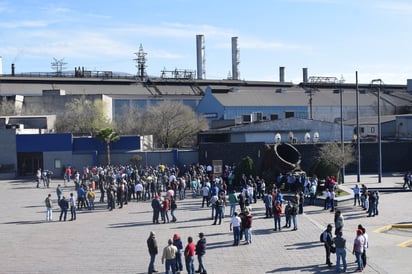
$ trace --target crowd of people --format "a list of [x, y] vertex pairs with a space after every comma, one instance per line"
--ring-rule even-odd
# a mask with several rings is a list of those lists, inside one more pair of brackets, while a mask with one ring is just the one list
[[[68, 212], [70, 209], [70, 221], [76, 221], [76, 210], [95, 210], [96, 189], [100, 194], [99, 204], [105, 205], [108, 210], [120, 209], [129, 203], [149, 202], [153, 210], [153, 224], [177, 222], [176, 212], [178, 201], [186, 199], [186, 194], [191, 193], [193, 198], [201, 197], [201, 208], [207, 207], [211, 209], [212, 225], [220, 225], [227, 214], [225, 208], [229, 206], [230, 230], [233, 234], [233, 245], [237, 247], [244, 238], [245, 244], [252, 244], [253, 204], [261, 201], [265, 208], [265, 218], [274, 218], [274, 231], [280, 232], [287, 227], [294, 231], [298, 230], [298, 215], [303, 213], [305, 198], [309, 199], [308, 205], [313, 205], [319, 191], [319, 184], [316, 176], [310, 178], [300, 175], [285, 174], [278, 177], [277, 182], [269, 185], [262, 178], [243, 175], [235, 188], [230, 179], [234, 170], [227, 166], [222, 176], [214, 177], [206, 166], [198, 165], [185, 166], [181, 169], [160, 164], [155, 167], [145, 167], [119, 166], [83, 168], [81, 172], [69, 166], [64, 173], [64, 184], [73, 182], [74, 190], [69, 196], [64, 194], [62, 186], [57, 184], [56, 193], [60, 212], [59, 221], [66, 221]], [[207, 273], [203, 262], [206, 249], [206, 240], [203, 233], [199, 233], [199, 240], [195, 246], [192, 236], [187, 236], [187, 244], [185, 248], [180, 237], [176, 232], [162, 252], [162, 262], [165, 266], [166, 273], [180, 273], [185, 265], [188, 273]], [[344, 220], [343, 214], [335, 205], [335, 191], [337, 184], [333, 176], [326, 178], [324, 187], [325, 191], [324, 208], [334, 212], [335, 231], [332, 237], [332, 224], [328, 225], [321, 238], [326, 251], [326, 264], [332, 267], [331, 253], [336, 253], [336, 272], [346, 271], [346, 239], [343, 234]], [[354, 205], [361, 206], [370, 217], [378, 215], [379, 192], [370, 190], [364, 185], [353, 187]], [[367, 235], [363, 226], [359, 225], [354, 242], [353, 253], [356, 257], [359, 272], [364, 270], [366, 264]], [[158, 249], [154, 232], [151, 232], [147, 242], [150, 258], [148, 273], [155, 273], [154, 264]], [[52, 201], [50, 193], [46, 199], [46, 221], [52, 221]], [[195, 272], [195, 254], [199, 265]], [[287, 192], [287, 198], [282, 192]], [[45, 183], [47, 187], [51, 184]]]

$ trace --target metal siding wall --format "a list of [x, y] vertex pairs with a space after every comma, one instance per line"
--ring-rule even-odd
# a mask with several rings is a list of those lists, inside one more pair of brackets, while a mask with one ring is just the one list
[[16, 140], [17, 152], [35, 152], [58, 151], [72, 151], [72, 135], [70, 134], [26, 134], [24, 135], [16, 135]]

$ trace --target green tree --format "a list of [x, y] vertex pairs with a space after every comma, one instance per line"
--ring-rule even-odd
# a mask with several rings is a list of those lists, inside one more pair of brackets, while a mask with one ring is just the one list
[[235, 180], [239, 186], [240, 182], [241, 177], [242, 179], [242, 174], [245, 174], [248, 179], [250, 175], [252, 175], [254, 179], [256, 177], [256, 173], [253, 160], [251, 157], [247, 156], [241, 159], [241, 160], [236, 167], [234, 171], [235, 176]]
[[109, 165], [111, 164], [110, 151], [110, 146], [111, 142], [115, 142], [119, 140], [120, 139], [120, 135], [112, 129], [108, 128], [105, 128], [101, 130], [96, 134], [96, 138], [101, 141], [105, 143], [106, 147], [106, 151], [107, 163]]
[[342, 181], [340, 175], [341, 177], [341, 168], [346, 166], [351, 163], [352, 163], [356, 160], [355, 158], [353, 146], [351, 144], [345, 145], [342, 154], [342, 148], [340, 143], [332, 142], [331, 143], [327, 143], [322, 146], [319, 150], [319, 154], [317, 160], [324, 165], [328, 166], [334, 170], [337, 175], [336, 177], [338, 181]]
[[101, 128], [111, 127], [111, 123], [109, 119], [106, 114], [106, 106], [104, 102], [100, 99], [92, 100], [86, 98], [86, 95], [79, 98], [75, 98], [69, 102], [65, 104], [65, 108], [63, 112], [57, 115], [56, 122], [56, 132], [66, 132], [82, 134], [86, 133], [94, 136]]

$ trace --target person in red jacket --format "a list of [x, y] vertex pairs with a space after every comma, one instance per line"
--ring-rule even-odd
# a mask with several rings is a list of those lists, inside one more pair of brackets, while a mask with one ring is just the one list
[[279, 201], [276, 201], [276, 202], [273, 208], [274, 224], [275, 226], [274, 231], [278, 231], [277, 230], [281, 231], [281, 217], [282, 209], [281, 205]]
[[187, 269], [188, 274], [194, 274], [195, 272], [194, 268], [195, 250], [195, 244], [193, 243], [193, 239], [190, 235], [188, 238], [188, 243], [186, 247], [185, 246], [184, 254], [186, 266], [186, 271]]

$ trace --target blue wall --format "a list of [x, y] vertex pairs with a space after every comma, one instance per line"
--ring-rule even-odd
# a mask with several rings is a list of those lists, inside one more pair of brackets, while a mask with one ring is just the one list
[[22, 135], [16, 135], [16, 148], [17, 152], [35, 152], [58, 151], [72, 151], [72, 134], [24, 134]]
[[[90, 151], [94, 151], [105, 152], [106, 150], [104, 143], [94, 138], [84, 137], [80, 137], [72, 138], [71, 134], [66, 133], [64, 134], [30, 134], [16, 135], [16, 148], [17, 152], [36, 152], [59, 151], [71, 151], [75, 152]], [[121, 136], [119, 141], [111, 143], [111, 150], [140, 150], [140, 136]]]

